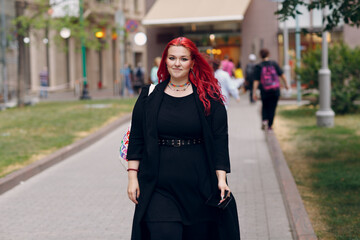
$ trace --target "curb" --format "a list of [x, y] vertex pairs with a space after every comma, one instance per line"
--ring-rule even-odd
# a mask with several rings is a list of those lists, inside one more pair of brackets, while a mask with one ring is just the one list
[[128, 114], [122, 117], [101, 128], [94, 133], [69, 145], [62, 148], [38, 161], [37, 161], [2, 178], [0, 178], [0, 195], [16, 186], [22, 182], [25, 181], [35, 175], [71, 156], [94, 143], [109, 133], [114, 129], [125, 123], [131, 119], [131, 114]]
[[266, 137], [267, 143], [272, 157], [273, 163], [280, 187], [287, 212], [293, 237], [294, 240], [316, 240], [318, 239], [314, 231], [304, 206], [300, 195], [297, 188], [296, 184], [288, 166], [282, 151], [279, 143], [273, 131], [266, 131]]

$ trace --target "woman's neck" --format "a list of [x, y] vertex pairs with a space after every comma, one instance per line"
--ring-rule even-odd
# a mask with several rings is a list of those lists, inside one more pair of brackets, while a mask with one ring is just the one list
[[187, 83], [188, 81], [189, 83], [189, 79], [187, 78], [182, 79], [178, 79], [170, 78], [170, 82], [175, 85], [182, 85]]

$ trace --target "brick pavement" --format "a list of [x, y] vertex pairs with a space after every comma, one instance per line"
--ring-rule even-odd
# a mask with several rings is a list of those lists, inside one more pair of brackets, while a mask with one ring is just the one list
[[[50, 240], [54, 239], [69, 240], [126, 240], [130, 238], [131, 221], [134, 207], [126, 195], [127, 176], [121, 165], [117, 160], [119, 140], [127, 125], [125, 124], [88, 148], [70, 157], [64, 161], [39, 174], [0, 196], [0, 240]], [[232, 172], [229, 177], [229, 184], [237, 200], [240, 222], [242, 240], [292, 240], [289, 224], [280, 190], [264, 135], [260, 128], [259, 105], [249, 105], [244, 96], [241, 104], [231, 103], [229, 110], [230, 145]]]

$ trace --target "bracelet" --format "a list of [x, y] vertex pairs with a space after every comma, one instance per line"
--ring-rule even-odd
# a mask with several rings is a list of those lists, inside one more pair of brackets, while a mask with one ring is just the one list
[[139, 170], [137, 169], [132, 168], [128, 168], [127, 171], [134, 171], [139, 172]]

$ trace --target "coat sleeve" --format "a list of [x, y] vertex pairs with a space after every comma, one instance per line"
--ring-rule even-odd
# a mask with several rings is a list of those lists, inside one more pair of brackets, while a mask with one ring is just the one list
[[128, 150], [127, 154], [127, 158], [129, 161], [132, 160], [141, 160], [143, 155], [144, 143], [143, 124], [143, 120], [144, 116], [143, 115], [144, 103], [147, 96], [149, 90], [149, 86], [145, 86], [142, 90], [140, 95], [137, 100], [132, 113], [131, 128], [130, 132]]
[[219, 102], [214, 101], [212, 104], [213, 111], [212, 124], [211, 122], [212, 133], [214, 140], [214, 161], [216, 170], [223, 170], [230, 174], [230, 161], [229, 157], [228, 134], [228, 127], [227, 112], [224, 105]]

